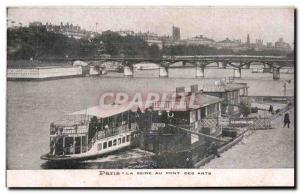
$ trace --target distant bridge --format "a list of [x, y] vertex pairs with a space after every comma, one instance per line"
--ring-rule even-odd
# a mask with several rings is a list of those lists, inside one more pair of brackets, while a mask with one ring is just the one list
[[205, 56], [164, 56], [160, 58], [145, 58], [123, 57], [82, 58], [74, 58], [60, 59], [63, 60], [74, 61], [78, 60], [85, 61], [96, 61], [100, 65], [106, 62], [114, 62], [120, 63], [124, 68], [124, 76], [133, 76], [133, 65], [144, 62], [149, 62], [154, 63], [159, 65], [159, 73], [160, 77], [168, 77], [168, 68], [173, 68], [175, 63], [182, 63], [182, 67], [184, 67], [188, 64], [191, 66], [196, 68], [196, 77], [204, 77], [204, 69], [211, 64], [217, 64], [217, 68], [226, 68], [230, 66], [234, 68], [234, 78], [241, 78], [241, 71], [243, 67], [249, 69], [251, 64], [260, 64], [269, 69], [273, 72], [273, 79], [280, 79], [280, 68], [289, 67], [293, 68], [295, 63], [294, 59], [289, 58], [280, 56], [261, 56], [239, 55], [207, 55]]

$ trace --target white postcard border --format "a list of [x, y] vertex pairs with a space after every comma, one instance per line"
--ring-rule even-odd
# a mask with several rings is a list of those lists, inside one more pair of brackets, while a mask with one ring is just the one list
[[10, 187], [124, 187], [122, 188], [131, 187], [215, 187], [290, 187], [294, 187], [294, 169], [289, 169], [116, 169], [72, 170], [7, 170], [7, 186]]

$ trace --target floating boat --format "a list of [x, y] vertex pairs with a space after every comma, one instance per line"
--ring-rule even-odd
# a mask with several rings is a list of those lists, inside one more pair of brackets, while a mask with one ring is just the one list
[[157, 64], [147, 63], [145, 64], [138, 64], [134, 66], [134, 71], [138, 71], [149, 70], [156, 70], [160, 68]]
[[102, 109], [97, 106], [72, 113], [67, 115], [67, 119], [57, 121], [50, 124], [50, 152], [41, 156], [41, 159], [51, 161], [71, 161], [84, 160], [97, 157], [125, 148], [127, 148], [133, 145], [138, 132], [138, 126], [136, 122], [136, 113], [131, 110], [127, 105], [114, 105], [114, 107], [106, 109]]
[[252, 73], [258, 73], [258, 68], [253, 68], [252, 71]]
[[259, 73], [268, 72], [264, 70], [265, 69], [259, 68], [253, 68], [252, 71], [252, 73]]

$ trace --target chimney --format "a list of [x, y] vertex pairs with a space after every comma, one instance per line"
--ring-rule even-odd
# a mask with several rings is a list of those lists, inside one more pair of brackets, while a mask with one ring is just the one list
[[195, 85], [191, 85], [191, 93], [197, 93], [198, 91], [198, 85], [196, 83]]
[[181, 93], [185, 93], [185, 87], [176, 87], [176, 94]]

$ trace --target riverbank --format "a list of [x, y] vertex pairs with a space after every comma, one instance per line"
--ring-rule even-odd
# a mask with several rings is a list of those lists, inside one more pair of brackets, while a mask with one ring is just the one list
[[294, 108], [288, 111], [291, 121], [290, 128], [283, 128], [283, 114], [274, 119], [271, 124], [273, 129], [267, 130], [259, 130], [255, 131], [252, 135], [245, 136], [241, 142], [234, 146], [230, 149], [222, 154], [220, 158], [216, 158], [200, 168], [207, 169], [239, 169], [262, 168], [293, 168], [294, 166]]

